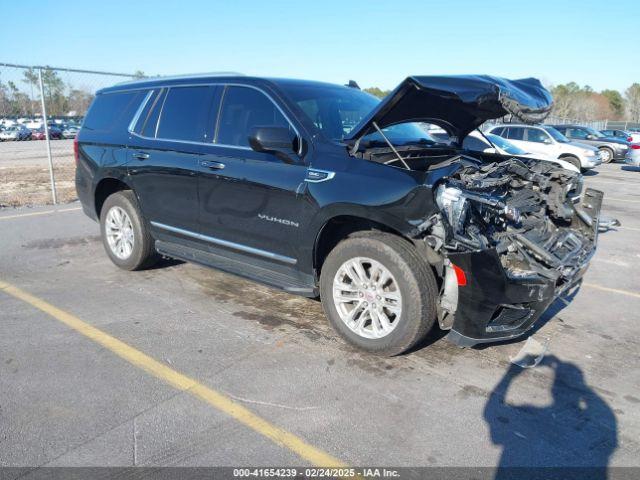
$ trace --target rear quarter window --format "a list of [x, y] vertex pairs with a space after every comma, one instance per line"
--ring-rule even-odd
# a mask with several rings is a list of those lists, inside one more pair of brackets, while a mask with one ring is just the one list
[[123, 92], [105, 93], [97, 95], [88, 112], [83, 125], [83, 128], [94, 131], [112, 131], [120, 127], [126, 129], [140, 103], [147, 92], [135, 91], [128, 92]]

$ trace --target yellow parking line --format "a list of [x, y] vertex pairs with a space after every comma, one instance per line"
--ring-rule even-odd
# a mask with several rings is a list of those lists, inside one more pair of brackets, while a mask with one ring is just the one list
[[583, 286], [607, 292], [615, 293], [633, 297], [640, 298], [640, 293], [619, 289], [601, 286], [596, 284], [584, 283]]
[[11, 219], [26, 217], [43, 215], [55, 213], [61, 213], [81, 210], [81, 207], [75, 207], [73, 208], [62, 209], [56, 210], [51, 210], [21, 214], [12, 215], [4, 216], [0, 216], [0, 220], [4, 220]]
[[126, 361], [179, 390], [189, 393], [228, 415], [277, 444], [290, 450], [316, 466], [345, 466], [345, 464], [327, 453], [314, 447], [295, 435], [268, 422], [226, 396], [171, 368], [99, 329], [82, 321], [77, 317], [46, 302], [0, 279], [0, 290], [13, 297], [23, 301], [49, 315], [74, 330], [106, 348]]

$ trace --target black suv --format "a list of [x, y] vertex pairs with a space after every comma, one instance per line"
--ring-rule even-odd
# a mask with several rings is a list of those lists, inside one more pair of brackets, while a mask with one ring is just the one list
[[578, 125], [565, 124], [561, 125], [550, 125], [554, 128], [573, 141], [591, 145], [599, 149], [601, 153], [601, 158], [603, 163], [608, 163], [612, 161], [624, 160], [629, 148], [629, 142], [625, 139], [621, 139], [607, 136], [599, 131], [592, 128]]
[[[527, 331], [555, 297], [579, 281], [594, 251], [602, 192], [582, 188], [582, 177], [548, 162], [466, 151], [461, 146], [464, 137], [486, 120], [512, 114], [526, 121], [541, 121], [551, 108], [552, 98], [536, 79], [511, 81], [489, 76], [409, 77], [382, 102], [356, 88], [309, 81], [217, 76], [193, 76], [185, 78], [162, 78], [121, 84], [98, 92], [75, 142], [78, 194], [86, 214], [100, 222], [105, 251], [117, 266], [131, 270], [147, 267], [162, 255], [204, 264], [309, 297], [320, 297], [328, 319], [347, 340], [366, 350], [391, 355], [406, 351], [423, 338], [436, 321], [456, 344], [467, 345], [515, 337]], [[454, 141], [449, 145], [435, 142], [418, 121], [443, 127]]]

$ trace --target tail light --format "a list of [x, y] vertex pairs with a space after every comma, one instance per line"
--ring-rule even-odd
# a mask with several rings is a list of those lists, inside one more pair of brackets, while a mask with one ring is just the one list
[[630, 148], [636, 150], [640, 149], [640, 144], [633, 144], [629, 147], [632, 147]]
[[74, 139], [73, 144], [74, 157], [76, 166], [77, 168], [79, 161], [79, 147], [77, 135]]
[[628, 142], [632, 142], [633, 141], [633, 137], [630, 137], [630, 135], [627, 139]]

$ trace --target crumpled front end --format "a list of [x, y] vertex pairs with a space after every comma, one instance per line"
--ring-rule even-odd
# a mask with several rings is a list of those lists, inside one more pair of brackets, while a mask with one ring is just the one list
[[516, 337], [529, 329], [555, 298], [576, 284], [584, 274], [596, 247], [602, 192], [591, 189], [583, 190], [582, 176], [546, 162], [511, 159], [481, 167], [469, 164], [443, 180], [434, 192], [441, 213], [432, 219], [425, 241], [444, 258], [444, 278], [440, 309], [440, 326], [451, 329], [450, 339], [458, 344], [467, 345]]

